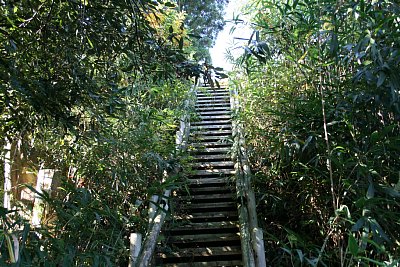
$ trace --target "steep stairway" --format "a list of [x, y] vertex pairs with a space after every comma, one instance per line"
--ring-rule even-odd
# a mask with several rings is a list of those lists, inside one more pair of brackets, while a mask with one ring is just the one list
[[230, 97], [228, 89], [199, 88], [197, 94], [196, 111], [199, 119], [191, 122], [191, 131], [189, 141], [189, 148], [192, 159], [192, 173], [189, 177], [187, 189], [176, 193], [172, 201], [174, 207], [173, 218], [166, 225], [163, 233], [165, 237], [163, 248], [158, 250], [156, 265], [169, 267], [176, 266], [242, 266], [241, 240], [240, 241], [234, 177], [234, 164], [231, 159], [230, 152], [232, 141], [232, 132], [230, 102]]

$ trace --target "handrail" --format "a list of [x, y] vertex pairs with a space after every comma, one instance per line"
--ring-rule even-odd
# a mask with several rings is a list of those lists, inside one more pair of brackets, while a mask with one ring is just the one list
[[[234, 141], [233, 153], [234, 151], [233, 159], [235, 163], [236, 175], [236, 184], [239, 208], [239, 217], [242, 247], [243, 261], [245, 267], [265, 267], [266, 265], [264, 245], [263, 234], [262, 230], [258, 226], [255, 196], [251, 183], [251, 176], [252, 176], [245, 147], [245, 141], [243, 131], [243, 125], [237, 119], [233, 118], [232, 121], [232, 129]], [[237, 89], [230, 89], [231, 99], [231, 108], [234, 116], [237, 116], [240, 110], [240, 104]]]
[[[149, 218], [151, 222], [143, 242], [143, 247], [141, 237], [137, 238], [137, 234], [132, 234], [131, 243], [131, 250], [129, 263], [129, 267], [146, 267], [150, 265], [150, 261], [152, 260], [158, 237], [163, 225], [169, 206], [168, 200], [171, 194], [171, 189], [166, 189], [162, 197], [158, 197], [157, 204], [159, 205], [153, 205], [154, 211], [150, 212]], [[184, 103], [185, 114], [182, 115], [180, 121], [180, 127], [176, 135], [176, 150], [180, 151], [184, 151], [186, 150], [190, 132], [190, 111], [194, 105], [193, 99], [193, 95], [195, 91], [196, 85], [193, 85], [189, 91], [188, 96]]]

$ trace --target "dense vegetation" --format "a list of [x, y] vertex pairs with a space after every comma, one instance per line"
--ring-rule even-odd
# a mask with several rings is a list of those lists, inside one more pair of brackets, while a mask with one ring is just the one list
[[273, 266], [398, 266], [400, 257], [400, 200], [400, 100], [400, 7], [397, 1], [387, 0], [365, 1], [295, 0], [291, 1], [267, 0], [252, 0], [246, 10], [252, 18], [253, 36], [246, 47], [243, 57], [238, 60], [233, 85], [241, 91], [243, 107], [241, 119], [245, 124], [248, 146], [254, 173], [254, 183], [258, 196], [258, 209], [264, 232], [268, 263]]
[[[189, 35], [203, 25], [205, 36], [212, 40], [221, 28], [220, 22], [205, 25], [198, 21], [193, 30], [186, 22], [185, 6], [191, 6], [191, 0], [183, 3], [143, 0], [117, 1], [0, 1], [0, 145], [7, 148], [1, 151], [1, 170], [4, 174], [4, 156], [11, 151], [13, 185], [9, 209], [1, 209], [0, 266], [16, 262], [14, 266], [127, 266], [130, 232], [144, 232], [147, 228], [147, 209], [151, 195], [162, 193], [166, 187], [176, 184], [174, 175], [164, 176], [179, 164], [179, 156], [175, 152], [175, 134], [178, 121], [183, 111], [183, 103], [191, 84], [188, 78], [199, 75], [201, 69], [193, 56], [197, 50]], [[24, 177], [37, 173], [39, 169], [57, 169], [58, 189], [49, 194], [45, 192], [41, 193], [45, 206], [45, 214], [41, 219], [41, 227], [33, 229], [28, 219], [32, 211], [32, 201], [20, 201], [21, 190], [36, 191]], [[213, 16], [221, 19], [222, 5], [212, 11]]]
[[[210, 61], [207, 49], [213, 44], [216, 34], [223, 27], [222, 10], [226, 0], [206, 1], [25, 1], [0, 1], [0, 145], [8, 148], [1, 150], [1, 172], [11, 145], [12, 174], [19, 183], [13, 190], [10, 209], [1, 208], [0, 265], [29, 266], [127, 266], [130, 232], [145, 232], [147, 228], [147, 210], [151, 196], [171, 186], [179, 186], [180, 177], [171, 171], [183, 163], [175, 150], [175, 130], [180, 116], [185, 112], [183, 102], [192, 83], [187, 79], [201, 73], [197, 61]], [[399, 266], [400, 250], [400, 171], [400, 6], [395, 0], [287, 0], [250, 0], [246, 10], [252, 19], [253, 34], [231, 75], [231, 84], [240, 91], [242, 108], [239, 118], [244, 124], [258, 202], [258, 213], [265, 240], [266, 254], [269, 266]], [[42, 193], [46, 211], [39, 227], [32, 226], [28, 219], [32, 210], [32, 201], [18, 201], [21, 190], [36, 191], [22, 179], [30, 173], [36, 174], [39, 168], [57, 169], [58, 189], [50, 194]]]

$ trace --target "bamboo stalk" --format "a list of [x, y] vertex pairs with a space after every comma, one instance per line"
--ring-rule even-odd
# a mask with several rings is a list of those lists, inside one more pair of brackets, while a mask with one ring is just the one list
[[[36, 191], [40, 194], [44, 192], [45, 191], [50, 194], [51, 192], [51, 188], [54, 175], [55, 171], [54, 169], [40, 169], [37, 178]], [[41, 220], [43, 215], [44, 210], [42, 197], [36, 193], [35, 197], [33, 210], [32, 221], [32, 225], [38, 228], [41, 224]]]
[[11, 209], [11, 190], [12, 186], [11, 173], [11, 143], [7, 140], [5, 145], [4, 148], [5, 152], [4, 167], [4, 196], [3, 207], [7, 209]]

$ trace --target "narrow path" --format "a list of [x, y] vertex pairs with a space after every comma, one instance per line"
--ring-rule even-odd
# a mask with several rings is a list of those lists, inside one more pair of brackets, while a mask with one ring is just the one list
[[238, 216], [236, 200], [234, 177], [234, 165], [231, 159], [230, 152], [232, 141], [232, 132], [229, 90], [225, 89], [200, 88], [197, 93], [196, 109], [199, 119], [191, 123], [191, 132], [189, 142], [189, 149], [193, 158], [193, 173], [189, 178], [188, 190], [181, 192], [173, 200], [177, 212], [173, 214], [174, 220], [169, 225], [169, 229], [164, 230], [166, 237], [166, 245], [159, 254], [157, 260], [157, 266], [194, 266], [242, 266], [242, 260], [238, 223]]

